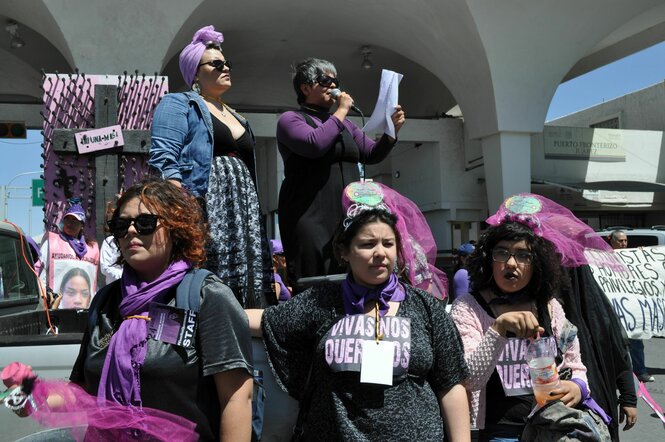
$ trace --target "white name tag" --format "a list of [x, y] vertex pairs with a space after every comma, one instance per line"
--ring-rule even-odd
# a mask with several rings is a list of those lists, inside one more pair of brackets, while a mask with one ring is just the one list
[[378, 343], [374, 340], [363, 340], [362, 351], [362, 360], [360, 378], [360, 383], [368, 383], [388, 385], [393, 385], [393, 362], [395, 351], [395, 343], [391, 341], [379, 341]]

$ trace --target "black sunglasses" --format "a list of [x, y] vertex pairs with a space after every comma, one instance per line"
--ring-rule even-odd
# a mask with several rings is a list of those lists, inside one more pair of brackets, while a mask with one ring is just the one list
[[134, 218], [123, 218], [117, 217], [107, 221], [107, 224], [113, 236], [117, 239], [123, 238], [127, 235], [129, 227], [133, 224], [139, 235], [147, 235], [152, 234], [156, 230], [159, 217], [158, 215], [150, 214], [142, 214]]
[[216, 59], [207, 62], [201, 63], [197, 66], [200, 67], [205, 65], [209, 65], [211, 66], [215, 69], [219, 71], [223, 71], [225, 66], [228, 67], [229, 71], [233, 70], [232, 69], [232, 65], [231, 61], [227, 59], [225, 60]]
[[316, 80], [316, 81], [320, 86], [325, 87], [329, 87], [334, 83], [338, 89], [340, 87], [340, 83], [337, 77], [331, 77], [327, 75], [319, 75]]

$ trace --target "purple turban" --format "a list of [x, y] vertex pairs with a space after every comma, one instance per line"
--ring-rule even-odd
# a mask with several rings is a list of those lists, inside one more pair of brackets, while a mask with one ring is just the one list
[[191, 86], [194, 82], [199, 63], [207, 45], [211, 43], [220, 43], [224, 41], [223, 34], [215, 31], [214, 26], [210, 25], [198, 30], [194, 35], [191, 43], [182, 50], [179, 57], [179, 64], [182, 75], [187, 85]]

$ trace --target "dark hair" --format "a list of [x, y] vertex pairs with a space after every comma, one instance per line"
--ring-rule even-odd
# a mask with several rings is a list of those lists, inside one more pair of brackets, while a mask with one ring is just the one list
[[306, 98], [300, 89], [300, 85], [314, 83], [319, 76], [331, 71], [337, 77], [337, 72], [335, 66], [329, 61], [311, 57], [301, 61], [295, 66], [293, 76], [293, 84], [297, 97], [298, 104], [301, 104], [305, 102]]
[[[205, 245], [207, 238], [207, 233], [203, 218], [202, 210], [196, 199], [186, 190], [178, 187], [167, 181], [151, 177], [146, 180], [132, 186], [116, 201], [112, 218], [117, 218], [122, 207], [132, 199], [137, 198], [154, 214], [160, 216], [160, 221], [167, 229], [173, 245], [171, 260], [185, 260], [195, 267], [199, 266], [206, 260]], [[124, 260], [122, 255], [117, 263], [122, 264]]]
[[476, 246], [475, 250], [467, 264], [470, 278], [474, 289], [479, 291], [488, 288], [500, 292], [493, 277], [493, 268], [492, 249], [501, 241], [525, 241], [533, 255], [533, 262], [531, 263], [532, 273], [531, 279], [525, 289], [531, 298], [536, 300], [539, 306], [543, 306], [551, 299], [569, 286], [569, 281], [561, 266], [559, 256], [551, 242], [534, 234], [532, 230], [521, 224], [513, 222], [509, 222], [496, 226], [492, 226], [482, 235]]
[[395, 235], [396, 240], [397, 260], [397, 269], [404, 270], [404, 261], [402, 253], [402, 242], [398, 231], [396, 227], [397, 221], [397, 217], [391, 213], [381, 209], [369, 209], [357, 215], [349, 225], [345, 229], [343, 223], [339, 225], [333, 239], [333, 252], [335, 257], [341, 265], [347, 264], [342, 259], [342, 255], [350, 246], [352, 240], [364, 226], [372, 223], [379, 222], [383, 223], [391, 227]]
[[78, 267], [74, 267], [69, 270], [63, 277], [61, 281], [59, 291], [62, 295], [65, 287], [68, 281], [74, 277], [79, 276], [83, 277], [86, 281], [88, 285], [88, 290], [92, 290], [91, 282], [90, 277], [87, 272]]

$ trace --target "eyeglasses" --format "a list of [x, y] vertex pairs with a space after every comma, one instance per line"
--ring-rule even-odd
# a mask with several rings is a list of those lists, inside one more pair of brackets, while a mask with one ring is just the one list
[[338, 88], [340, 87], [340, 83], [338, 79], [339, 78], [329, 76], [327, 75], [319, 75], [316, 80], [316, 81], [320, 86], [325, 87], [329, 87], [334, 83]]
[[197, 66], [200, 67], [205, 65], [209, 65], [213, 67], [213, 69], [220, 71], [223, 71], [225, 66], [229, 68], [228, 69], [230, 72], [232, 69], [232, 65], [231, 61], [227, 59], [225, 60], [216, 59], [207, 62], [201, 63]]
[[533, 255], [530, 251], [520, 250], [515, 253], [511, 253], [509, 250], [502, 248], [494, 248], [492, 251], [492, 259], [496, 262], [505, 263], [509, 261], [512, 256], [515, 259], [516, 263], [522, 265], [530, 265], [533, 260]]
[[118, 217], [107, 221], [107, 224], [113, 236], [117, 239], [123, 238], [127, 235], [129, 227], [133, 224], [139, 235], [147, 235], [152, 234], [156, 230], [159, 217], [158, 215], [150, 214], [142, 214], [134, 218], [122, 218]]

